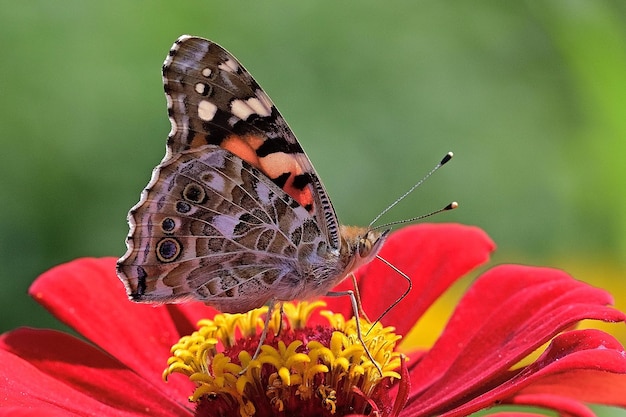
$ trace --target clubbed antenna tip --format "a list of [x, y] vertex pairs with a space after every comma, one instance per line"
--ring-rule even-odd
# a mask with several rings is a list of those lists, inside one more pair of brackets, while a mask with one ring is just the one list
[[443, 165], [447, 163], [447, 162], [451, 160], [454, 155], [453, 152], [448, 152], [441, 161], [439, 165]]

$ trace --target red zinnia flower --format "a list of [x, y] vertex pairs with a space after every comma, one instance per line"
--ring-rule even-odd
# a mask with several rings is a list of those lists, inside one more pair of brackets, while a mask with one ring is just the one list
[[[364, 408], [352, 411], [405, 416], [462, 416], [497, 404], [532, 405], [555, 410], [565, 415], [587, 416], [594, 415], [583, 403], [593, 403], [626, 406], [626, 352], [612, 336], [597, 330], [572, 330], [582, 318], [614, 322], [626, 320], [624, 314], [606, 305], [613, 303], [609, 293], [573, 279], [559, 270], [506, 265], [494, 268], [478, 278], [461, 301], [439, 340], [428, 351], [412, 352], [410, 346], [399, 346], [409, 359], [397, 371], [403, 378], [385, 377], [373, 391], [375, 396], [361, 398]], [[94, 344], [55, 330], [18, 329], [0, 336], [0, 415], [37, 416], [97, 415], [118, 416], [160, 416], [193, 415], [195, 405], [186, 401], [197, 386], [185, 378], [173, 377], [165, 384], [160, 377], [169, 364], [170, 349], [182, 336], [192, 334], [199, 319], [216, 317], [214, 309], [198, 304], [151, 306], [129, 303], [114, 272], [115, 259], [80, 259], [54, 268], [41, 276], [30, 288], [31, 296]], [[457, 225], [422, 225], [405, 228], [390, 237], [380, 254], [413, 279], [413, 291], [381, 321], [387, 326], [394, 325], [396, 333], [407, 334], [426, 309], [457, 279], [486, 260], [494, 245], [479, 229]], [[377, 317], [402, 291], [402, 280], [384, 264], [374, 261], [357, 272], [363, 304], [370, 317]], [[347, 410], [340, 402], [344, 394], [365, 395], [349, 385], [343, 392], [328, 391], [321, 400], [316, 395], [301, 404], [301, 411], [315, 409], [313, 401], [323, 401], [320, 414], [346, 415]], [[331, 298], [325, 300], [332, 311], [353, 315], [348, 300]], [[309, 320], [307, 337], [322, 340], [329, 327], [312, 327], [322, 319], [314, 317]], [[547, 341], [551, 342], [536, 361], [519, 363]], [[249, 401], [269, 401], [266, 396], [277, 392], [268, 385]], [[197, 410], [207, 416], [216, 411], [208, 406]], [[260, 403], [255, 406], [259, 416], [268, 411]], [[290, 398], [293, 403], [306, 400]]]

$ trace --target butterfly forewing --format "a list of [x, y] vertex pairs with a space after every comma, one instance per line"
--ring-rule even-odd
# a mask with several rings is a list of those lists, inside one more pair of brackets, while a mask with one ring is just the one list
[[172, 128], [168, 142], [168, 154], [175, 154], [186, 149], [199, 147], [209, 144], [225, 148], [259, 169], [309, 211], [320, 219], [320, 224], [332, 247], [339, 247], [337, 218], [324, 188], [313, 167], [293, 133], [268, 96], [234, 56], [218, 45], [202, 38], [182, 36], [173, 46], [163, 68], [163, 78]]
[[139, 202], [129, 213], [130, 234], [127, 239], [128, 250], [118, 263], [118, 275], [125, 285], [131, 300], [143, 302], [178, 302], [190, 299], [200, 300], [225, 312], [244, 312], [268, 302], [308, 298], [324, 295], [350, 271], [373, 256], [383, 242], [379, 234], [365, 229], [340, 227], [326, 191], [297, 140], [267, 95], [234, 57], [218, 45], [205, 39], [183, 36], [173, 46], [163, 66], [163, 77], [172, 129], [168, 138], [166, 156], [156, 168]]

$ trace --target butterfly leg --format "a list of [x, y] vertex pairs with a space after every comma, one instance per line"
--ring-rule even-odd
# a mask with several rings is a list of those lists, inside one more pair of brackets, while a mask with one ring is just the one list
[[[381, 321], [384, 316], [385, 316], [403, 300], [411, 292], [412, 288], [412, 282], [410, 277], [405, 273], [385, 259], [379, 255], [376, 255], [376, 259], [380, 260], [382, 262], [407, 281], [408, 285], [406, 289], [403, 294], [399, 297], [382, 312], [374, 322], [370, 322], [372, 326], [376, 324]], [[356, 277], [352, 279], [356, 282]], [[354, 289], [357, 289], [356, 285]]]
[[354, 289], [354, 294], [358, 308], [358, 311], [361, 317], [365, 319], [366, 321], [371, 322], [371, 321], [365, 312], [362, 305], [361, 300], [360, 293], [358, 285], [355, 274], [354, 273], [350, 273], [350, 274]]
[[359, 340], [363, 347], [366, 354], [372, 363], [377, 369], [381, 377], [383, 376], [382, 370], [379, 365], [377, 361], [376, 361], [363, 340], [359, 314], [359, 303], [356, 296], [355, 297], [355, 292], [351, 290], [335, 292], [332, 291], [327, 293], [326, 296], [335, 297], [346, 296], [350, 297], [351, 302], [356, 323], [357, 331], [357, 336]]

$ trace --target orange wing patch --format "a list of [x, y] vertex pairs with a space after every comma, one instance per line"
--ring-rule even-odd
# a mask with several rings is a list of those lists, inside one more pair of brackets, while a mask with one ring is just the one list
[[223, 140], [220, 146], [226, 149], [257, 168], [271, 179], [296, 201], [310, 212], [312, 212], [314, 207], [313, 195], [310, 185], [310, 176], [305, 172], [292, 155], [282, 152], [275, 152], [263, 157], [257, 155], [256, 150], [263, 144], [266, 139], [265, 137], [254, 135], [241, 136], [237, 135], [230, 135]]
[[265, 138], [253, 135], [248, 135], [244, 137], [237, 135], [230, 135], [223, 140], [220, 144], [221, 147], [226, 149], [265, 173], [261, 166], [260, 161], [255, 151], [263, 144]]

